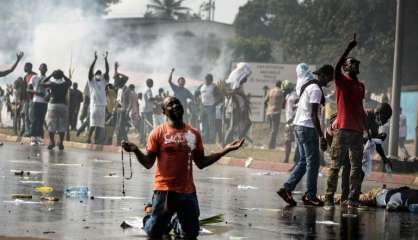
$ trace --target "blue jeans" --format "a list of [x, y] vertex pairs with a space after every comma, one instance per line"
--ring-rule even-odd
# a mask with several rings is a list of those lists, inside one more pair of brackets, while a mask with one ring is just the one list
[[151, 214], [144, 217], [143, 221], [144, 229], [148, 236], [152, 238], [160, 238], [164, 235], [169, 233], [173, 228], [176, 235], [188, 239], [196, 239], [200, 231], [199, 218], [200, 212], [196, 193], [187, 194], [170, 191], [154, 191], [152, 206], [153, 209]]
[[216, 130], [215, 132], [216, 112], [216, 106], [214, 105], [210, 105], [208, 106], [203, 106], [202, 118], [203, 132], [203, 138], [205, 143], [215, 143], [215, 136]]
[[317, 181], [319, 170], [320, 162], [319, 141], [318, 136], [315, 129], [306, 127], [299, 126], [295, 126], [296, 139], [297, 143], [297, 149], [299, 152], [299, 158], [297, 163], [295, 167], [292, 171], [289, 178], [285, 184], [284, 183], [284, 188], [288, 191], [293, 191], [306, 172], [307, 172], [306, 183], [307, 188], [306, 193], [306, 197], [311, 198], [316, 197], [317, 191]]

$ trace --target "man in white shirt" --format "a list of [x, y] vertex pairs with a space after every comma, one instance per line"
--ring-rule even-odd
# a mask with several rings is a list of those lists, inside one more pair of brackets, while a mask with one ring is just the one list
[[405, 143], [407, 135], [407, 121], [406, 117], [402, 112], [402, 108], [400, 108], [399, 128], [399, 147], [403, 153], [404, 155], [404, 160], [406, 161], [411, 158], [405, 146]]
[[320, 161], [320, 155], [319, 148], [324, 151], [327, 149], [327, 143], [324, 137], [320, 124], [320, 120], [321, 109], [325, 103], [325, 97], [321, 89], [333, 80], [334, 71], [333, 67], [329, 65], [325, 65], [313, 73], [318, 75], [318, 80], [314, 79], [307, 64], [299, 64], [297, 68], [298, 76], [304, 73], [306, 82], [298, 85], [296, 91], [300, 96], [294, 121], [295, 131], [299, 154], [299, 159], [290, 176], [283, 186], [277, 193], [290, 205], [295, 206], [296, 202], [293, 198], [291, 193], [307, 171], [306, 184], [307, 190], [302, 199], [305, 205], [318, 206], [323, 206], [323, 202], [316, 197], [317, 191], [317, 179], [319, 171]]
[[203, 106], [201, 119], [202, 121], [203, 139], [204, 143], [208, 143], [211, 144], [215, 143], [215, 136], [216, 130], [215, 132], [216, 112], [216, 106], [218, 99], [217, 99], [219, 95], [217, 93], [218, 89], [213, 82], [213, 78], [212, 74], [207, 74], [205, 78], [205, 82], [200, 88], [201, 97], [201, 101]]
[[34, 94], [32, 107], [33, 109], [33, 118], [31, 122], [31, 145], [37, 145], [42, 142], [43, 134], [43, 127], [45, 118], [47, 111], [47, 102], [45, 99], [47, 92], [45, 87], [41, 83], [46, 77], [46, 73], [48, 69], [46, 64], [42, 63], [39, 68], [40, 76], [36, 75], [32, 78], [33, 94]]
[[144, 145], [145, 143], [149, 133], [150, 133], [153, 127], [153, 119], [154, 101], [153, 92], [152, 94], [153, 81], [152, 79], [148, 79], [146, 80], [147, 90], [144, 92], [143, 97], [143, 102], [142, 115], [141, 113], [144, 123], [144, 129], [142, 132], [141, 140]]
[[91, 143], [91, 138], [94, 131], [95, 133], [95, 144], [102, 144], [104, 135], [105, 120], [107, 99], [106, 98], [106, 86], [109, 81], [109, 71], [108, 56], [108, 52], [104, 53], [105, 67], [105, 71], [104, 75], [99, 69], [94, 74], [94, 67], [97, 60], [97, 52], [95, 52], [95, 57], [93, 62], [89, 70], [89, 79], [88, 83], [90, 94], [90, 127], [88, 136], [87, 143]]

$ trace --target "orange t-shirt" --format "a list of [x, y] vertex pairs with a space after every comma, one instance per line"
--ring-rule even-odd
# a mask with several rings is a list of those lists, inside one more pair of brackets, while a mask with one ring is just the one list
[[148, 138], [146, 150], [157, 154], [157, 163], [154, 186], [154, 190], [165, 191], [174, 191], [180, 193], [192, 193], [196, 191], [193, 179], [192, 170], [192, 163], [193, 157], [197, 154], [203, 154], [204, 150], [201, 137], [198, 131], [187, 124], [183, 129], [178, 129], [171, 127], [167, 122], [153, 129]]

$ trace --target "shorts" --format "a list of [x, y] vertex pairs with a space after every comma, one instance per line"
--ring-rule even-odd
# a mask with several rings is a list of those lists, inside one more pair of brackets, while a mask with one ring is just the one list
[[67, 131], [68, 125], [68, 107], [64, 104], [50, 104], [52, 103], [48, 104], [46, 119], [47, 124], [48, 132], [53, 133], [57, 132], [59, 133], [63, 133]]
[[91, 108], [90, 109], [90, 126], [93, 127], [100, 127], [104, 128], [105, 127], [106, 111], [106, 107], [104, 106], [95, 106]]

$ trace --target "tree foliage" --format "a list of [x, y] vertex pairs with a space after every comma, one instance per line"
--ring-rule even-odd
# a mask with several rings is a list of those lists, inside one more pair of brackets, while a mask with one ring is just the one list
[[190, 15], [190, 8], [182, 6], [182, 4], [184, 0], [152, 0], [152, 4], [147, 5], [148, 9], [150, 10], [150, 12], [148, 11], [146, 15], [149, 17], [154, 17], [166, 19], [183, 19], [187, 18], [193, 15]]
[[[277, 41], [284, 50], [284, 58], [286, 63], [293, 63], [306, 62], [319, 65], [327, 63], [334, 64], [346, 46], [347, 42], [352, 38], [352, 33], [357, 32], [359, 45], [352, 54], [361, 60], [362, 77], [368, 86], [375, 88], [381, 88], [389, 85], [392, 74], [396, 2], [384, 0], [306, 0], [302, 1], [292, 0], [253, 0], [241, 7], [234, 23], [239, 38], [249, 39], [260, 36], [271, 42]], [[267, 56], [262, 61], [268, 62], [272, 60]], [[244, 49], [236, 49], [240, 52], [244, 52]]]

